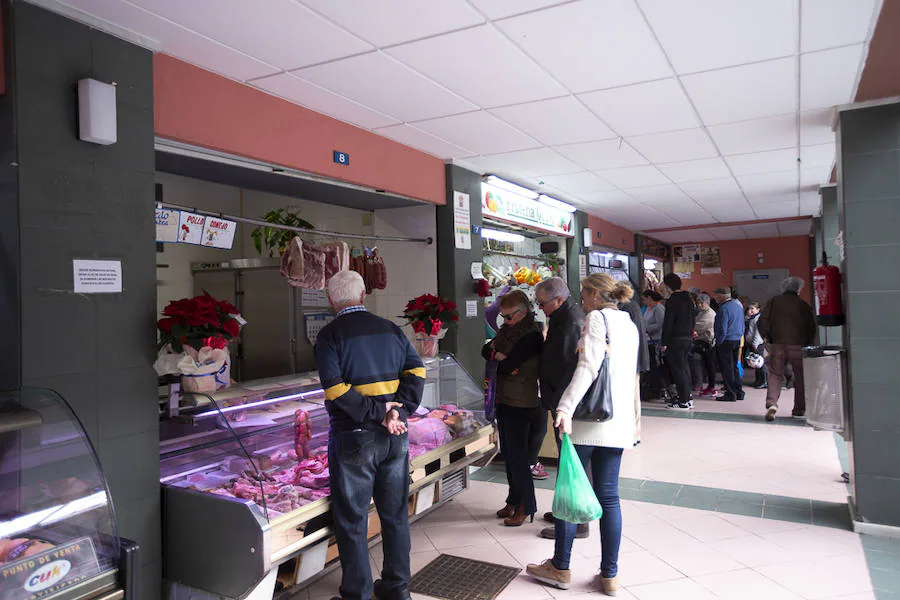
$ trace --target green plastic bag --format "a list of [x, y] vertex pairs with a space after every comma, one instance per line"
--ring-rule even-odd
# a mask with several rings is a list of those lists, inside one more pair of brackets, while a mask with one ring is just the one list
[[552, 507], [552, 512], [555, 517], [570, 523], [583, 524], [599, 519], [602, 515], [602, 508], [572, 443], [567, 434], [562, 434], [558, 473]]

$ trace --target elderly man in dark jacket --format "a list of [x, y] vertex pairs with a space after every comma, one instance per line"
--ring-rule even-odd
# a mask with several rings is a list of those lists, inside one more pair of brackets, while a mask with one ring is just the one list
[[802, 348], [814, 343], [817, 330], [813, 308], [798, 295], [804, 284], [802, 279], [795, 277], [789, 277], [781, 283], [782, 294], [771, 299], [765, 306], [758, 321], [758, 330], [769, 344], [768, 369], [769, 376], [766, 403], [767, 410], [766, 421], [774, 421], [786, 369], [788, 363], [792, 364], [795, 382], [794, 403], [792, 415], [797, 418], [804, 417], [806, 412], [802, 360]]
[[[541, 357], [540, 376], [541, 402], [545, 409], [555, 412], [562, 395], [572, 378], [578, 362], [577, 348], [581, 335], [584, 322], [584, 314], [579, 305], [570, 298], [570, 292], [565, 281], [558, 277], [551, 277], [537, 284], [535, 291], [537, 304], [549, 318], [549, 326]], [[577, 537], [588, 537], [588, 524], [578, 525]], [[554, 527], [547, 527], [541, 533], [542, 537], [554, 539]], [[554, 519], [551, 512], [544, 515], [545, 520], [552, 523]], [[554, 429], [559, 444], [559, 433]]]
[[650, 370], [650, 362], [648, 342], [644, 329], [644, 324], [640, 307], [636, 299], [637, 293], [633, 298], [625, 303], [619, 304], [618, 308], [623, 311], [627, 312], [638, 329], [639, 339], [638, 369], [635, 393], [635, 445], [639, 444], [641, 440], [641, 417], [640, 374]]

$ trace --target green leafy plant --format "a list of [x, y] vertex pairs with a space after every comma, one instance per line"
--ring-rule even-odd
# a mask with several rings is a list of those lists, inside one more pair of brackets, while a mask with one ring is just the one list
[[[277, 228], [260, 226], [254, 229], [251, 234], [254, 246], [260, 255], [266, 253], [270, 256], [281, 256], [296, 233], [292, 231]], [[311, 230], [315, 229], [313, 225], [300, 217], [294, 212], [280, 208], [268, 212], [262, 217], [266, 222], [274, 224]]]
[[561, 266], [564, 262], [562, 259], [555, 255], [542, 255], [542, 259], [546, 267], [555, 275], [559, 274], [561, 271]]

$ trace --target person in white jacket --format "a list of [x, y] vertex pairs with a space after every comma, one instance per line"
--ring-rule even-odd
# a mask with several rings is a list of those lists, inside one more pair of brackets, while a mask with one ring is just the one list
[[[618, 487], [619, 469], [624, 448], [633, 448], [635, 431], [634, 401], [639, 345], [638, 332], [628, 313], [617, 309], [617, 303], [627, 301], [633, 294], [632, 288], [604, 273], [594, 273], [582, 282], [582, 302], [586, 317], [580, 345], [580, 353], [575, 373], [559, 402], [555, 425], [563, 433], [569, 434], [583, 465], [592, 471], [594, 491], [603, 509], [600, 525], [601, 548], [600, 583], [605, 594], [614, 596], [618, 588], [617, 562], [622, 532], [622, 521]], [[570, 559], [577, 526], [557, 519], [554, 556], [540, 564], [529, 564], [526, 571], [538, 580], [566, 590], [571, 584]], [[614, 416], [607, 422], [573, 421], [572, 415], [598, 374], [606, 352], [609, 356], [609, 374]]]

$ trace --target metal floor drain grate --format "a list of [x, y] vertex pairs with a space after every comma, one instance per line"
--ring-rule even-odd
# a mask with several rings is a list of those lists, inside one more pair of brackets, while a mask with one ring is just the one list
[[518, 574], [521, 569], [445, 554], [441, 554], [412, 577], [409, 584], [409, 591], [447, 600], [492, 600], [506, 588]]

